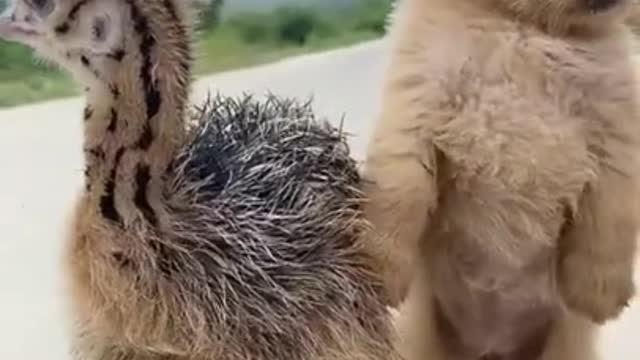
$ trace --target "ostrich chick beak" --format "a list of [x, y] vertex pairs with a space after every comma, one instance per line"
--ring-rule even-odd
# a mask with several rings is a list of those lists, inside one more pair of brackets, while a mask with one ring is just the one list
[[41, 33], [32, 22], [29, 16], [25, 16], [23, 20], [18, 20], [18, 16], [10, 9], [1, 14], [0, 15], [0, 38], [7, 41], [18, 42], [27, 45], [32, 45], [34, 40], [41, 36]]

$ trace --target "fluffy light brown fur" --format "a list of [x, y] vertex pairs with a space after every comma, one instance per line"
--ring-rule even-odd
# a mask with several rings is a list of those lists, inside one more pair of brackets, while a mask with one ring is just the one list
[[638, 225], [640, 125], [638, 114], [636, 78], [631, 57], [631, 33], [624, 23], [627, 1], [531, 0], [406, 0], [399, 2], [390, 26], [391, 56], [385, 84], [382, 113], [368, 150], [365, 172], [369, 178], [367, 214], [381, 240], [378, 254], [396, 304], [404, 299], [399, 326], [407, 359], [587, 360], [595, 358], [594, 340], [596, 325], [619, 316], [634, 293], [633, 272]]

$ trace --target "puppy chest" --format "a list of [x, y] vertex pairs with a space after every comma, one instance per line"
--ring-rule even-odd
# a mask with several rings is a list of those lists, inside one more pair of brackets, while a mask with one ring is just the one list
[[428, 136], [433, 139], [434, 145], [442, 152], [445, 171], [439, 172], [461, 193], [471, 193], [488, 201], [522, 196], [528, 203], [534, 198], [539, 198], [543, 201], [553, 201], [563, 198], [571, 198], [581, 191], [584, 183], [592, 179], [595, 168], [595, 161], [589, 150], [586, 135], [589, 131], [586, 120], [573, 116], [550, 104], [532, 102], [531, 99], [515, 99], [509, 104], [496, 105], [491, 99], [491, 93], [482, 95], [489, 98], [463, 109], [444, 123], [434, 128]]

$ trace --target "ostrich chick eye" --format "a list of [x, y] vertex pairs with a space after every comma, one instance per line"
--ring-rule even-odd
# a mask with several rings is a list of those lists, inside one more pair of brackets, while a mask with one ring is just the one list
[[40, 9], [44, 8], [47, 4], [48, 0], [31, 0], [32, 4], [37, 8]]
[[106, 36], [107, 21], [103, 18], [99, 18], [94, 21], [94, 23], [92, 27], [92, 31], [93, 39], [97, 41], [104, 41]]
[[53, 11], [54, 7], [54, 1], [52, 0], [31, 0], [29, 1], [32, 7], [36, 10], [39, 15], [44, 17], [48, 15]]

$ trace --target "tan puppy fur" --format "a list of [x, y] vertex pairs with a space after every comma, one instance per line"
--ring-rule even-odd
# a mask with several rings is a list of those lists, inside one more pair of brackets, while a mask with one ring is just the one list
[[368, 152], [365, 172], [371, 180], [367, 213], [382, 240], [379, 254], [397, 303], [408, 297], [402, 309], [399, 327], [404, 336], [403, 348], [409, 360], [438, 359], [565, 360], [595, 358], [593, 339], [595, 325], [617, 317], [634, 294], [633, 272], [638, 224], [638, 162], [640, 127], [636, 99], [636, 80], [631, 57], [631, 34], [624, 22], [630, 4], [625, 0], [403, 0], [396, 9], [390, 34], [393, 47], [385, 86], [383, 110]]

